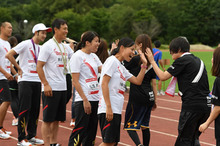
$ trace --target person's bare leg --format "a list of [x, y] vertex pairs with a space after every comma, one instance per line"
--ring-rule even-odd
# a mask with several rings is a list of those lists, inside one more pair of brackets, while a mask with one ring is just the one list
[[57, 143], [57, 138], [59, 125], [59, 121], [56, 121], [52, 122], [50, 129], [51, 127], [50, 140], [50, 144], [54, 144]]
[[3, 123], [7, 112], [7, 110], [10, 104], [10, 102], [3, 102], [0, 106], [0, 127], [3, 127]]
[[160, 80], [158, 80], [158, 91], [161, 91], [162, 85], [162, 81]]
[[51, 130], [51, 123], [53, 122], [43, 122], [42, 125], [41, 129], [42, 135], [44, 142], [44, 146], [50, 146], [50, 135], [52, 131]]

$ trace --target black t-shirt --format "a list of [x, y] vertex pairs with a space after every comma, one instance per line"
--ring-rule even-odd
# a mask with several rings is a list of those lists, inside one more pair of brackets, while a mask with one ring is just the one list
[[[220, 106], [220, 77], [217, 77], [215, 80], [212, 92], [212, 103], [216, 106]], [[220, 141], [220, 114], [215, 120], [215, 135], [216, 139], [219, 139]]]
[[[148, 105], [150, 106], [154, 104], [154, 96], [151, 84], [151, 80], [156, 78], [156, 75], [152, 67], [146, 71], [144, 78], [141, 85], [136, 85], [131, 83], [130, 85], [129, 102], [141, 105]], [[128, 62], [124, 61], [124, 65], [130, 72], [132, 74], [135, 76], [137, 76], [139, 73], [141, 69], [140, 64], [140, 56], [134, 56], [130, 62]]]
[[[202, 112], [210, 112], [210, 102], [209, 98], [207, 99], [209, 92], [209, 88], [207, 72], [204, 65], [204, 69], [198, 82], [192, 83], [192, 82], [195, 78], [200, 70], [201, 60], [197, 57], [190, 53], [186, 54], [185, 54], [181, 57], [175, 60], [173, 64], [169, 67], [167, 71], [173, 76], [177, 77], [178, 84], [179, 90], [182, 94], [181, 99], [182, 97], [182, 109], [183, 111]], [[209, 105], [208, 107], [208, 103], [209, 101]]]

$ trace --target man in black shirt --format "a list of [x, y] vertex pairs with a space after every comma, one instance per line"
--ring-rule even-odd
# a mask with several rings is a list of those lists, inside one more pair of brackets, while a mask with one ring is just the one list
[[176, 141], [175, 146], [200, 146], [199, 141], [199, 137], [201, 133], [200, 133], [198, 129], [200, 124], [204, 122], [208, 117], [210, 113], [211, 101], [208, 96], [209, 92], [209, 87], [207, 73], [204, 63], [197, 57], [190, 53], [189, 54], [190, 47], [189, 43], [186, 38], [182, 37], [177, 37], [171, 41], [169, 48], [173, 59], [175, 60], [171, 66], [165, 71], [160, 70], [160, 69], [155, 62], [152, 54], [149, 49], [146, 54], [155, 71], [159, 78], [163, 81], [168, 79], [172, 77], [172, 76], [176, 77], [178, 82], [179, 92], [181, 96], [182, 102], [182, 107], [179, 119], [178, 136]]

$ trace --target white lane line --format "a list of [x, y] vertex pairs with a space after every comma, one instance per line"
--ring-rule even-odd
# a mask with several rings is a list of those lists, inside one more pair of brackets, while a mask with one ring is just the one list
[[169, 100], [170, 99], [157, 98], [157, 100], [160, 100], [168, 102], [178, 103], [181, 104], [182, 102], [181, 101]]
[[182, 110], [170, 108], [167, 107], [157, 106], [157, 108], [168, 110], [179, 112]]

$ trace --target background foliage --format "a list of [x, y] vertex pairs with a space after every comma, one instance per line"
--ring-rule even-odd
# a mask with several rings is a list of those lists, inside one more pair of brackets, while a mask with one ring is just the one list
[[[9, 21], [13, 23], [14, 33], [22, 33], [23, 37], [27, 38], [31, 37], [31, 29], [35, 23], [44, 22], [48, 26], [50, 26], [53, 20], [58, 17], [67, 20], [69, 28], [69, 32], [68, 37], [72, 38], [79, 41], [80, 36], [84, 31], [91, 30], [95, 31], [109, 42], [113, 41], [114, 39], [123, 37], [124, 36], [128, 36], [134, 39], [139, 33], [146, 33], [151, 36], [152, 40], [159, 39], [164, 43], [167, 44], [175, 37], [180, 36], [186, 36], [191, 44], [198, 43], [209, 44], [207, 45], [215, 46], [219, 43], [220, 29], [220, 3], [216, 0], [137, 0], [61, 0], [0, 0], [0, 21]], [[28, 24], [23, 24], [23, 20], [28, 20]]]

